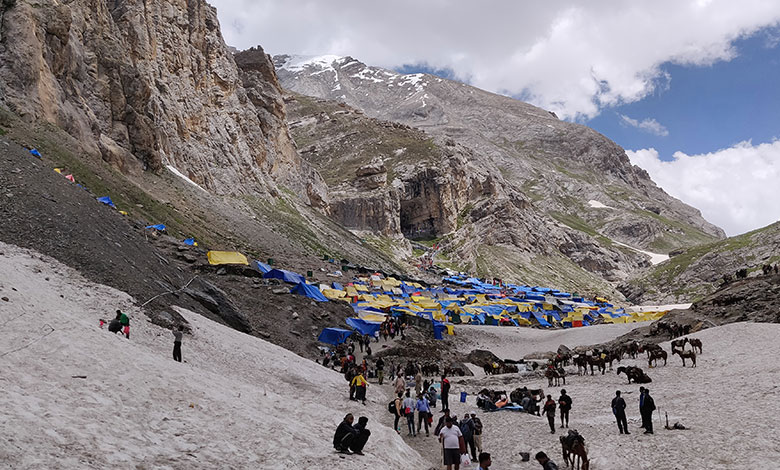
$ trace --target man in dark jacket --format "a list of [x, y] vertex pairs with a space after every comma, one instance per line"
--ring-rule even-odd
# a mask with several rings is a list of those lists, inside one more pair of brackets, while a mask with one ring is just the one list
[[626, 404], [624, 400], [621, 396], [621, 392], [616, 390], [616, 395], [612, 402], [612, 411], [616, 418], [619, 430], [621, 434], [630, 434], [627, 427], [627, 420], [625, 412]]
[[474, 423], [471, 418], [469, 414], [467, 413], [460, 422], [459, 426], [468, 450], [470, 449], [472, 461], [476, 461], [477, 459], [474, 438], [474, 434], [475, 428]]
[[353, 453], [348, 449], [356, 437], [357, 433], [352, 424], [354, 420], [353, 414], [349, 413], [344, 418], [337, 428], [333, 440], [333, 445], [336, 450], [342, 453], [349, 454]]
[[645, 434], [653, 434], [652, 412], [656, 409], [653, 398], [649, 395], [649, 389], [645, 389], [644, 394], [644, 398], [641, 402], [640, 411], [642, 418], [642, 420], [645, 425]]
[[561, 425], [562, 429], [564, 427], [568, 428], [569, 418], [569, 412], [572, 405], [572, 401], [571, 397], [567, 394], [565, 389], [561, 389], [561, 395], [558, 400], [559, 408], [560, 409]]
[[482, 439], [483, 425], [480, 419], [476, 415], [476, 414], [472, 412], [471, 417], [474, 424], [474, 442], [478, 453], [482, 454]]
[[555, 432], [554, 421], [555, 423], [555, 414], [556, 404], [554, 400], [552, 399], [551, 395], [547, 395], [547, 399], [544, 405], [542, 412], [547, 418], [552, 434], [556, 433]]
[[646, 426], [645, 417], [642, 413], [642, 409], [644, 405], [644, 401], [645, 387], [641, 386], [640, 385], [639, 392], [640, 390], [639, 400], [639, 404], [640, 414], [642, 417], [642, 423], [640, 427], [646, 430]]
[[450, 383], [446, 376], [442, 374], [441, 379], [441, 387], [440, 391], [442, 404], [442, 409], [449, 409], [448, 396], [450, 389]]
[[352, 451], [354, 453], [358, 455], [363, 455], [362, 451], [370, 436], [371, 432], [366, 427], [368, 420], [366, 416], [361, 416], [358, 420], [357, 424], [353, 426], [356, 434], [349, 447]]

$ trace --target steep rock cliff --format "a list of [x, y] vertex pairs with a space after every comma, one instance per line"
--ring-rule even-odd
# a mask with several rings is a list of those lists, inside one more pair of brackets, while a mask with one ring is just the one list
[[170, 164], [201, 186], [216, 194], [274, 193], [280, 184], [322, 207], [327, 196], [317, 175], [302, 162], [292, 143], [285, 124], [284, 106], [273, 68], [262, 50], [249, 51], [243, 59], [246, 71], [240, 72], [220, 33], [216, 11], [203, 0], [142, 1], [85, 0], [77, 2], [60, 0], [19, 0], [14, 3], [4, 2], [0, 10], [0, 102], [29, 122], [44, 121], [60, 127], [79, 140], [86, 152], [97, 155], [126, 172], [157, 171]]

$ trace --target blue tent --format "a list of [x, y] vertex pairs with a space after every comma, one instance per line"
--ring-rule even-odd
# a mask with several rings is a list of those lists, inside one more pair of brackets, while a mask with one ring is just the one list
[[164, 231], [166, 230], [166, 226], [163, 224], [154, 224], [156, 225], [151, 225], [144, 227], [147, 229], [154, 229], [158, 231]]
[[346, 323], [353, 329], [360, 333], [362, 335], [366, 335], [374, 336], [375, 333], [379, 331], [381, 323], [375, 322], [371, 322], [358, 318], [353, 318], [351, 317], [346, 319]]
[[320, 302], [328, 302], [328, 299], [320, 292], [318, 288], [312, 285], [301, 282], [296, 287], [292, 288], [290, 292], [295, 294], [302, 295]]
[[263, 278], [269, 278], [280, 279], [286, 282], [291, 283], [297, 284], [301, 283], [305, 283], [305, 278], [301, 275], [297, 273], [290, 271], [278, 269], [273, 269], [264, 274]]
[[116, 208], [115, 204], [113, 202], [109, 196], [103, 196], [105, 197], [101, 197], [97, 198], [98, 201], [109, 206], [113, 208]]
[[274, 269], [269, 265], [256, 260], [252, 262], [251, 266], [257, 270], [265, 275], [267, 273]]
[[345, 290], [343, 286], [339, 283], [334, 281], [332, 284], [332, 288], [338, 290]]
[[327, 344], [336, 345], [344, 343], [349, 336], [353, 333], [351, 330], [336, 328], [324, 328], [318, 337], [318, 341], [322, 342]]
[[437, 321], [433, 321], [434, 335], [435, 339], [439, 340], [443, 339], [443, 334], [446, 332], [447, 328], [445, 324], [441, 322]]
[[183, 241], [186, 245], [194, 246], [195, 244], [196, 243], [194, 238], [188, 238]]
[[551, 326], [549, 322], [545, 319], [543, 314], [540, 312], [536, 311], [532, 312], [532, 313], [535, 318], [541, 326], [545, 326], [547, 327]]

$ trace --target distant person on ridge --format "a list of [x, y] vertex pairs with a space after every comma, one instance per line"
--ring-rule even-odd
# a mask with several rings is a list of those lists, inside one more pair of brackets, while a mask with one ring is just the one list
[[612, 411], [616, 418], [619, 430], [621, 434], [631, 434], [628, 430], [627, 424], [627, 420], [625, 412], [626, 404], [624, 400], [621, 396], [621, 392], [616, 390], [616, 395], [612, 402]]
[[178, 362], [182, 362], [181, 345], [183, 335], [184, 325], [179, 325], [178, 329], [173, 331], [174, 339], [173, 355], [173, 359]]

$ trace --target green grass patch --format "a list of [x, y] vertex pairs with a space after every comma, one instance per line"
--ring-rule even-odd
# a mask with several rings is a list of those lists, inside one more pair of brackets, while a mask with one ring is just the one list
[[554, 219], [571, 228], [595, 237], [607, 238], [602, 236], [592, 227], [580, 217], [555, 211], [551, 211], [550, 214]]

